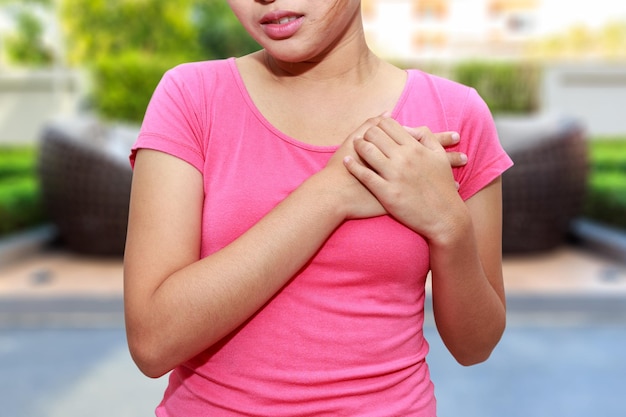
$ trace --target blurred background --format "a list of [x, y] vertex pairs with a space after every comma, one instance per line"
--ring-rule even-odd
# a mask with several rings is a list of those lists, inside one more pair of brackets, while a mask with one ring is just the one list
[[[401, 67], [421, 69], [475, 87], [492, 110], [503, 145], [516, 164], [504, 177], [504, 268], [509, 300], [509, 328], [490, 362], [468, 370], [453, 363], [439, 342], [431, 319], [426, 329], [432, 344], [431, 360], [442, 416], [541, 416], [626, 415], [623, 393], [626, 359], [621, 348], [626, 340], [626, 3], [607, 0], [564, 2], [557, 0], [362, 0], [366, 36], [374, 51]], [[122, 311], [122, 263], [131, 175], [127, 157], [152, 92], [165, 71], [178, 63], [243, 55], [259, 48], [246, 34], [223, 0], [0, 0], [0, 404], [0, 417], [99, 415], [152, 415], [166, 381], [144, 379], [134, 367], [126, 350]]]
[[[563, 212], [552, 219], [562, 230], [571, 219], [581, 217], [623, 230], [626, 226], [626, 183], [624, 179], [626, 122], [621, 105], [626, 104], [626, 5], [605, 0], [566, 6], [556, 0], [363, 0], [363, 9], [367, 38], [377, 53], [403, 67], [417, 67], [475, 87], [485, 99], [499, 123], [503, 145], [512, 153], [541, 153], [544, 157], [534, 158], [533, 172], [545, 158], [573, 159], [554, 163], [559, 180], [545, 186], [543, 201], [556, 193], [562, 199], [547, 208]], [[241, 55], [259, 48], [240, 27], [224, 1], [182, 0], [174, 3], [166, 1], [0, 0], [0, 233], [5, 235], [41, 224], [56, 224], [60, 237], [71, 240], [69, 219], [61, 219], [69, 206], [56, 200], [75, 197], [58, 182], [49, 178], [41, 185], [40, 174], [63, 175], [52, 153], [57, 149], [69, 165], [68, 136], [77, 139], [72, 147], [91, 145], [90, 151], [100, 150], [100, 158], [124, 157], [152, 93], [164, 71], [181, 62]], [[538, 213], [511, 213], [509, 229], [520, 233], [537, 223]], [[538, 150], [558, 137], [576, 150]], [[511, 211], [533, 197], [509, 196]], [[570, 135], [584, 136], [585, 155], [581, 155], [580, 146]], [[97, 228], [98, 219], [88, 220], [76, 229]], [[119, 252], [119, 241], [116, 248], [99, 248], [95, 252]], [[520, 176], [526, 164], [519, 155]], [[547, 237], [547, 230], [542, 237], [536, 236], [538, 246]], [[79, 250], [90, 250], [80, 242], [75, 243]], [[44, 146], [49, 155], [39, 153]]]

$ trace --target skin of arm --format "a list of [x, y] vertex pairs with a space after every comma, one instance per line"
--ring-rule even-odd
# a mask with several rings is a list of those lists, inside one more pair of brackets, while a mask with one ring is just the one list
[[[127, 337], [131, 355], [141, 371], [151, 377], [158, 377], [208, 348], [234, 330], [266, 303], [314, 254], [340, 223], [349, 218], [364, 218], [386, 214], [380, 203], [342, 164], [343, 158], [349, 155], [359, 160], [352, 143], [380, 121], [379, 117], [368, 120], [344, 142], [325, 168], [305, 182], [254, 226], [231, 244], [204, 259], [200, 259], [200, 236], [203, 199], [203, 180], [200, 172], [182, 160], [157, 151], [139, 150], [135, 161], [124, 266], [124, 296]], [[419, 129], [419, 135], [432, 136], [444, 146], [453, 145], [459, 141], [458, 133], [446, 132], [434, 135], [426, 129]], [[447, 152], [447, 164], [460, 167], [467, 159], [457, 152]]]
[[[344, 176], [343, 187], [332, 187], [327, 184], [338, 184], [338, 169], [328, 168], [310, 178], [242, 236], [218, 252], [199, 260], [202, 198], [202, 178], [199, 172], [181, 160], [155, 151], [142, 150], [137, 153], [131, 200], [127, 244], [125, 256], [125, 314], [129, 347], [133, 358], [142, 372], [151, 377], [158, 377], [217, 342], [240, 325], [260, 308], [309, 260], [324, 241], [349, 214], [343, 201], [349, 201], [356, 197], [348, 195], [350, 177]], [[384, 213], [375, 199], [371, 198], [374, 213]], [[363, 205], [360, 214], [369, 215]]]
[[433, 306], [436, 324], [443, 341], [459, 363], [466, 366], [486, 361], [500, 339], [505, 328], [506, 316], [504, 289], [501, 262], [501, 178], [499, 177], [466, 201], [467, 213], [459, 221], [455, 230], [441, 240], [430, 242], [432, 279]]
[[505, 327], [505, 301], [501, 261], [501, 181], [499, 177], [464, 203], [458, 194], [450, 167], [446, 160], [444, 147], [427, 137], [412, 140], [393, 119], [385, 119], [355, 142], [356, 151], [366, 165], [348, 156], [344, 162], [349, 171], [375, 195], [390, 215], [426, 238], [429, 244], [432, 276], [433, 305], [436, 324], [443, 341], [456, 360], [463, 365], [472, 365], [486, 360], [500, 339]]

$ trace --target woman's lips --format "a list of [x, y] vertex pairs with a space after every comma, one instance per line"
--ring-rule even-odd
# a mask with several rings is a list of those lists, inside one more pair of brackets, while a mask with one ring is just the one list
[[290, 12], [274, 12], [264, 16], [260, 23], [267, 36], [275, 40], [285, 39], [294, 35], [300, 28], [304, 20], [302, 15]]

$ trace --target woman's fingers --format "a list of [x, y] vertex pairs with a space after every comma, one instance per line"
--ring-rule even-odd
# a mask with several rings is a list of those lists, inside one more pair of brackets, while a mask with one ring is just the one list
[[[446, 148], [457, 145], [460, 141], [460, 136], [456, 131], [433, 133], [426, 127], [419, 127], [415, 128], [409, 127], [405, 127], [406, 131], [415, 139], [419, 142], [431, 149], [435, 149], [440, 146]], [[467, 155], [461, 152], [446, 150], [449, 162], [452, 167], [460, 167], [466, 165], [468, 160]]]
[[466, 154], [459, 152], [457, 152], [447, 151], [446, 154], [450, 163], [451, 167], [460, 167], [466, 165], [468, 160]]
[[[446, 150], [446, 147], [454, 146], [460, 142], [460, 135], [456, 132], [447, 132], [433, 133], [428, 127], [421, 127], [413, 128], [402, 126], [386, 114], [370, 119], [357, 130], [353, 137], [353, 144], [357, 160], [344, 160], [351, 173], [367, 186], [376, 186], [380, 180], [387, 178], [393, 169], [397, 169], [398, 163], [409, 155], [417, 155], [412, 152], [419, 150], [413, 147], [423, 147], [437, 153], [445, 152], [450, 167], [461, 167], [467, 163], [467, 156], [462, 152]], [[408, 151], [412, 146], [414, 151]]]
[[[446, 147], [453, 146], [459, 142], [459, 135], [454, 132], [433, 133], [427, 128], [405, 128], [389, 117], [382, 117], [369, 123], [364, 130], [359, 131], [364, 136], [352, 136], [354, 154], [343, 156], [343, 162], [348, 171], [366, 188], [372, 193], [388, 213], [415, 230], [428, 236], [436, 225], [433, 226], [433, 213], [443, 212], [451, 198], [459, 198], [454, 190], [460, 188], [455, 181], [451, 167], [464, 165], [467, 159], [464, 154], [456, 151], [447, 151]], [[422, 207], [423, 210], [416, 211], [416, 207]]]
[[353, 132], [350, 136], [352, 138], [360, 138], [364, 137], [367, 132], [371, 129], [378, 125], [381, 121], [387, 117], [386, 113], [379, 116], [373, 117], [367, 120]]
[[460, 137], [458, 133], [453, 131], [434, 133], [426, 126], [412, 127], [404, 126], [404, 129], [415, 139], [421, 142], [425, 138], [432, 137], [434, 136], [440, 145], [446, 147], [452, 146], [458, 144], [460, 140]]
[[375, 190], [384, 185], [384, 181], [375, 171], [370, 168], [365, 166], [357, 161], [354, 157], [350, 156], [346, 156], [343, 160], [345, 166], [350, 173], [369, 190], [371, 191]]

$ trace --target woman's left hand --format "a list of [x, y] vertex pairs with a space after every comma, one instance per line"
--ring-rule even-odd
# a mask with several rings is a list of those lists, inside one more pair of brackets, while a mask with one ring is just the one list
[[[456, 222], [463, 216], [468, 216], [466, 208], [457, 191], [458, 186], [455, 181], [452, 172], [452, 166], [459, 166], [464, 164], [466, 160], [462, 154], [445, 152], [446, 142], [425, 128], [405, 128], [389, 117], [385, 117], [376, 125], [370, 128], [359, 138], [354, 140], [354, 148], [364, 164], [351, 157], [345, 158], [344, 163], [350, 173], [372, 192], [389, 213], [402, 223], [429, 239], [443, 239], [446, 233], [453, 232]], [[448, 135], [452, 144], [458, 141], [458, 136]]]

